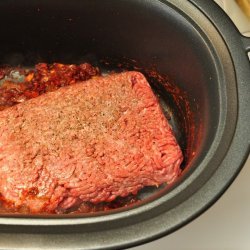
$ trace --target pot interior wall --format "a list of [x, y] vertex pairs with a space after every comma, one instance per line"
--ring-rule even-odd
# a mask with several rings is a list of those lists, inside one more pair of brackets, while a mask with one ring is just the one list
[[[187, 147], [192, 154], [187, 154], [185, 163], [192, 168], [196, 167], [209, 149], [215, 135], [220, 113], [218, 89], [219, 85], [213, 54], [204, 39], [190, 21], [169, 5], [163, 5], [160, 1], [114, 0], [100, 1], [96, 0], [72, 1], [61, 0], [60, 2], [47, 0], [41, 1], [34, 0], [16, 1], [0, 1], [0, 29], [1, 33], [0, 48], [0, 64], [20, 65], [29, 67], [39, 62], [53, 62], [78, 63], [86, 60], [99, 65], [101, 59], [105, 58], [110, 61], [111, 65], [115, 66], [115, 62], [131, 62], [123, 67], [131, 69], [136, 65], [146, 73], [155, 68], [160, 75], [168, 75], [187, 98], [193, 115], [191, 120], [187, 110], [181, 110], [184, 104], [183, 94], [177, 94], [178, 100], [170, 99], [164, 101], [173, 112], [174, 128], [183, 150], [187, 153]], [[161, 99], [166, 99], [170, 96], [160, 83], [156, 80], [154, 88], [160, 93]]]

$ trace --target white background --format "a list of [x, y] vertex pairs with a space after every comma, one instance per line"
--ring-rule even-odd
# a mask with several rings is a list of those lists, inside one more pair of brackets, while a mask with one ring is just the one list
[[[133, 250], [168, 250], [222, 250], [250, 250], [250, 156], [243, 169], [235, 181], [219, 201], [215, 204], [206, 212], [198, 218], [186, 226], [172, 234], [161, 239], [135, 248], [130, 248]], [[250, 35], [250, 21], [243, 14], [233, 0], [214, 0], [220, 4], [232, 19], [242, 33]]]

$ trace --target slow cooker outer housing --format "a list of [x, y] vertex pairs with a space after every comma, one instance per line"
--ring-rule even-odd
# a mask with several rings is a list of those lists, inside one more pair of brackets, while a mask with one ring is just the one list
[[[76, 8], [73, 12], [77, 13], [85, 4], [92, 7], [96, 5], [99, 12], [101, 4], [105, 13], [105, 6], [114, 11], [112, 17], [119, 19], [120, 12], [114, 8], [138, 7], [127, 14], [129, 19], [134, 20], [133, 14], [138, 13], [138, 23], [133, 26], [140, 26], [141, 16], [145, 13], [156, 12], [160, 19], [172, 11], [174, 28], [189, 29], [191, 33], [183, 42], [187, 44], [194, 38], [191, 53], [185, 45], [179, 53], [183, 53], [183, 59], [193, 55], [200, 59], [203, 67], [207, 67], [207, 74], [211, 74], [211, 81], [203, 80], [211, 83], [211, 87], [207, 86], [210, 96], [204, 96], [193, 86], [189, 88], [193, 90], [195, 97], [200, 98], [200, 110], [204, 104], [206, 114], [199, 116], [212, 121], [206, 126], [206, 121], [203, 128], [205, 140], [200, 145], [202, 152], [198, 152], [199, 157], [193, 160], [186, 172], [169, 192], [149, 202], [135, 208], [105, 215], [96, 216], [60, 218], [49, 217], [22, 217], [15, 215], [0, 217], [0, 238], [12, 240], [13, 244], [20, 239], [32, 247], [65, 247], [87, 249], [101, 249], [127, 247], [155, 239], [170, 233], [189, 222], [203, 212], [218, 199], [231, 183], [239, 172], [249, 152], [249, 134], [250, 114], [249, 110], [250, 76], [250, 68], [247, 53], [250, 49], [250, 39], [241, 36], [229, 19], [212, 1], [201, 0], [179, 1], [170, 0], [166, 1], [153, 1], [127, 0], [115, 1], [109, 0], [102, 3], [98, 1], [70, 1], [71, 7], [67, 1], [50, 1], [25, 1], [16, 2], [12, 1], [0, 1], [0, 9], [9, 9], [18, 16], [22, 9], [25, 17], [29, 17], [32, 8], [39, 7], [39, 12], [49, 5], [54, 6], [58, 5], [58, 13], [54, 15], [60, 19], [63, 7]], [[129, 57], [140, 57], [140, 52], [146, 49], [156, 57], [145, 56], [144, 67], [149, 63], [150, 57], [157, 66], [157, 60], [165, 60], [157, 52], [165, 43], [174, 50], [178, 44], [162, 39], [152, 51], [147, 46], [153, 41], [145, 40], [132, 52], [126, 44], [130, 42], [129, 36], [123, 36], [124, 30], [117, 30], [116, 34], [124, 43], [124, 53]], [[178, 72], [187, 76], [189, 72], [181, 72], [179, 68], [186, 69], [182, 64], [178, 69], [179, 60], [160, 64], [159, 72], [169, 73], [180, 86], [188, 92], [188, 86], [182, 85], [182, 78], [178, 79]], [[10, 50], [20, 50], [23, 46], [32, 45], [33, 41], [29, 35], [25, 35], [33, 26], [31, 22], [27, 27], [23, 29], [24, 35], [17, 32], [24, 44], [10, 45]], [[109, 46], [109, 56], [115, 56], [118, 40], [115, 39], [104, 45]], [[41, 36], [35, 43], [38, 49], [45, 42], [49, 42], [49, 37], [44, 38]], [[38, 34], [44, 34], [42, 23], [34, 23], [34, 26], [40, 27], [40, 31], [29, 31]], [[2, 43], [7, 45], [8, 39], [15, 38], [15, 30], [12, 36], [3, 38]], [[202, 77], [196, 69], [199, 65], [195, 64], [192, 70], [202, 81]], [[59, 35], [57, 42], [62, 38], [70, 43], [70, 38], [64, 34]], [[85, 45], [98, 50], [98, 43], [94, 42]], [[59, 42], [55, 48], [51, 45], [58, 53], [63, 47]], [[217, 83], [218, 93], [212, 88], [213, 80]], [[56, 18], [50, 25], [57, 28]], [[74, 22], [74, 18], [68, 15], [69, 22]], [[12, 28], [11, 20], [16, 23], [14, 15], [13, 20], [7, 18]], [[187, 70], [192, 68], [187, 60]], [[214, 100], [214, 110], [211, 104], [212, 96]], [[20, 21], [20, 23], [28, 22], [28, 18]], [[88, 28], [88, 23], [83, 28], [82, 32]], [[94, 18], [92, 28], [96, 28]], [[99, 34], [104, 35], [100, 27]], [[164, 67], [168, 68], [168, 72], [164, 72]], [[138, 40], [131, 38], [131, 43]], [[52, 13], [50, 20], [54, 19]], [[173, 35], [179, 35], [173, 31]], [[144, 39], [138, 34], [139, 38]]]

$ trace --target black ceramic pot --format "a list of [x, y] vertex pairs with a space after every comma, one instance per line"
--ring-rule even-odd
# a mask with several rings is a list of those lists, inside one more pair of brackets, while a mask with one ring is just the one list
[[241, 36], [231, 21], [213, 1], [203, 0], [103, 0], [76, 0], [66, 1], [42, 0], [0, 0], [0, 63], [25, 66], [31, 66], [40, 61], [75, 63], [88, 60], [101, 66], [104, 58], [115, 69], [115, 62], [121, 62], [125, 69], [130, 69], [134, 66], [139, 67], [145, 74], [154, 68], [162, 76], [167, 75], [172, 79], [175, 85], [185, 96], [190, 108], [188, 113], [180, 94], [175, 101], [171, 99], [171, 95], [162, 87], [161, 83], [153, 80], [152, 84], [170, 110], [177, 111], [172, 117], [173, 126], [185, 154], [185, 164], [183, 174], [173, 186], [155, 191], [140, 203], [130, 207], [101, 214], [56, 216], [2, 215], [0, 219], [0, 239], [7, 239], [11, 248], [19, 246], [20, 242], [31, 247], [94, 249], [124, 248], [152, 240], [170, 233], [194, 219], [217, 200], [236, 177], [249, 153], [250, 125], [250, 66], [247, 54], [250, 49], [250, 39]]

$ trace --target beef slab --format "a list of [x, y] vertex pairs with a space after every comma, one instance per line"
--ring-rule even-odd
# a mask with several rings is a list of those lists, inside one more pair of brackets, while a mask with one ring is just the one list
[[183, 156], [170, 127], [164, 116], [157, 100], [144, 76], [138, 72], [126, 72], [103, 77], [97, 77], [88, 81], [51, 92], [12, 107], [0, 112], [0, 189], [1, 199], [7, 204], [16, 208], [25, 207], [31, 212], [36, 213], [44, 212], [52, 213], [59, 209], [67, 209], [86, 201], [93, 203], [109, 202], [118, 197], [123, 197], [136, 193], [145, 186], [157, 186], [163, 183], [171, 183], [178, 177]]

